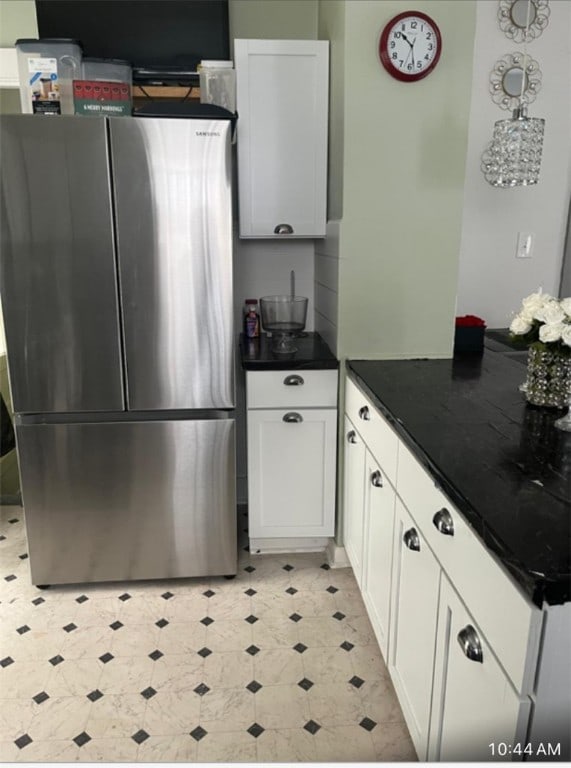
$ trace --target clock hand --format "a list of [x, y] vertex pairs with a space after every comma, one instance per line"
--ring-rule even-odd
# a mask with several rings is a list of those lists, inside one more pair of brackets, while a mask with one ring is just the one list
[[411, 43], [410, 42], [404, 33], [401, 33], [401, 37], [412, 47]]
[[414, 45], [416, 41], [417, 37], [415, 37], [415, 38], [412, 43], [413, 44], [408, 43], [411, 45], [412, 63], [413, 68], [415, 67], [414, 52]]

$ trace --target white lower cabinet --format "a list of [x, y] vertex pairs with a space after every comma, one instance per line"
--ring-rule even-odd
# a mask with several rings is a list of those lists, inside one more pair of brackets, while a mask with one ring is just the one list
[[363, 441], [356, 431], [350, 419], [345, 416], [344, 425], [344, 438], [345, 442], [344, 465], [344, 546], [358, 584], [362, 588], [364, 525], [365, 469], [365, 446]]
[[440, 566], [415, 523], [401, 501], [397, 498], [395, 515], [392, 587], [391, 639], [388, 666], [413, 742], [420, 760], [426, 760], [431, 707], [434, 659], [441, 571]]
[[366, 450], [365, 463], [364, 543], [363, 558], [362, 593], [379, 646], [384, 658], [388, 659], [392, 556], [393, 548], [393, 533], [396, 493], [382, 469], [370, 453]]
[[540, 656], [539, 638], [543, 617], [474, 534], [460, 514], [438, 488], [374, 404], [349, 380], [346, 385], [344, 450], [344, 543], [420, 761], [485, 761], [522, 759], [515, 746], [525, 744], [531, 717], [533, 688]]
[[302, 369], [304, 370], [246, 371], [248, 497], [250, 546], [253, 553], [324, 550], [329, 537], [334, 535], [335, 515], [337, 441], [337, 370]]
[[301, 409], [294, 411], [283, 409], [249, 411], [248, 419], [249, 530], [251, 538], [278, 537], [311, 537], [332, 536], [334, 532], [335, 476], [337, 414], [335, 409]]
[[524, 745], [531, 703], [528, 697], [518, 695], [475, 621], [447, 579], [443, 575], [439, 609], [434, 687], [428, 761], [483, 762], [492, 760], [501, 761], [522, 758], [513, 750], [516, 744]]

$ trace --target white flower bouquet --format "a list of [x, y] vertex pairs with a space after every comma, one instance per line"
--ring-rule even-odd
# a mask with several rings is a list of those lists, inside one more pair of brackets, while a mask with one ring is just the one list
[[539, 350], [555, 352], [565, 356], [571, 356], [571, 297], [558, 299], [540, 291], [524, 298], [520, 309], [513, 319], [510, 328], [510, 333], [513, 340], [518, 340]]

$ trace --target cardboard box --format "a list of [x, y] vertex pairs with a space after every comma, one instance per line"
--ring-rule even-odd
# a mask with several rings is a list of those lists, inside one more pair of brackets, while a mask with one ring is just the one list
[[130, 116], [132, 112], [132, 104], [131, 87], [129, 83], [123, 83], [107, 81], [89, 80], [73, 80], [74, 108], [75, 114], [101, 116]]

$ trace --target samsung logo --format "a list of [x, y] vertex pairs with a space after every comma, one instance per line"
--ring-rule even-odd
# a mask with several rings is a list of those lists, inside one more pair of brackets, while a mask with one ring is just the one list
[[210, 131], [197, 131], [194, 133], [198, 136], [203, 136], [207, 137], [216, 136], [220, 136], [220, 132]]

